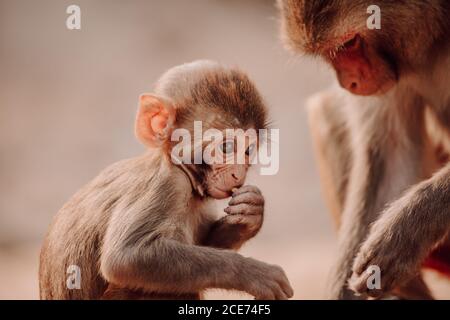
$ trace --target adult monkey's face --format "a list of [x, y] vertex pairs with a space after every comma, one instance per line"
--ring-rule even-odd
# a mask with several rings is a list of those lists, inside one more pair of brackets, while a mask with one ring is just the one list
[[[374, 2], [370, 0], [278, 0], [281, 16], [281, 30], [284, 43], [291, 49], [297, 52], [321, 57], [327, 61], [334, 69], [341, 86], [354, 94], [363, 95], [381, 94], [389, 90], [398, 80], [401, 75], [411, 69], [425, 57], [425, 50], [437, 35], [439, 29], [439, 1], [426, 0], [416, 1], [396, 1], [382, 0], [375, 3], [380, 7], [381, 23], [381, 29], [368, 29], [367, 21], [370, 16], [368, 9]], [[426, 37], [417, 37], [419, 32], [428, 34]]]

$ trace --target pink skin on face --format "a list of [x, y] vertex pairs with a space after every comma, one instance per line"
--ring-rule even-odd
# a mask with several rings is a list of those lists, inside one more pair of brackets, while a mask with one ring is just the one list
[[391, 72], [385, 62], [374, 52], [370, 51], [364, 40], [359, 34], [355, 34], [352, 38], [343, 44], [343, 48], [339, 50], [336, 54], [330, 56], [330, 61], [336, 71], [339, 82], [342, 87], [354, 94], [366, 96], [383, 93], [390, 89], [394, 83], [391, 77], [386, 75]]

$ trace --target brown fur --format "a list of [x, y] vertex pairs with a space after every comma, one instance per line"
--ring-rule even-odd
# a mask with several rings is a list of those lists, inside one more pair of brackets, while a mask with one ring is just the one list
[[[426, 54], [419, 48], [432, 46], [433, 42], [440, 39], [449, 26], [448, 17], [449, 3], [445, 0], [405, 0], [397, 1], [383, 0], [375, 2], [368, 0], [330, 0], [320, 1], [298, 0], [277, 0], [281, 15], [281, 36], [288, 49], [307, 54], [322, 55], [327, 50], [335, 51], [340, 49], [348, 34], [358, 32], [370, 38], [370, 42], [382, 47], [395, 57], [400, 62], [408, 62], [426, 59]], [[366, 24], [368, 16], [367, 9], [371, 4], [376, 4], [381, 8], [382, 22], [381, 30], [368, 30]], [[418, 36], [418, 31], [423, 36]]]

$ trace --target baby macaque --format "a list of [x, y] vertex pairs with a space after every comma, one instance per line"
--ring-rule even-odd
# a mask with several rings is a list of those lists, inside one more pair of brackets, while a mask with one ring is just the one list
[[[293, 291], [283, 271], [280, 267], [245, 257], [233, 251], [257, 234], [263, 222], [264, 198], [257, 187], [244, 184], [248, 168], [259, 143], [258, 137], [246, 137], [241, 145], [237, 136], [219, 135], [228, 129], [255, 130], [266, 128], [267, 112], [260, 95], [246, 75], [235, 69], [228, 69], [211, 61], [198, 61], [176, 67], [164, 74], [157, 84], [154, 94], [141, 94], [136, 122], [136, 136], [150, 150], [140, 157], [121, 161], [109, 167], [72, 197], [56, 216], [45, 239], [40, 256], [39, 282], [41, 299], [199, 299], [204, 290], [210, 288], [232, 289], [246, 292], [258, 299], [286, 299], [293, 296]], [[210, 206], [215, 199], [224, 199], [232, 197], [223, 217], [218, 218]], [[66, 271], [74, 266], [79, 271], [79, 288], [68, 288]], [[200, 122], [204, 132], [214, 132], [214, 140], [202, 141], [195, 138], [195, 126]], [[241, 156], [244, 162], [228, 161], [232, 155]], [[209, 155], [213, 161], [197, 160], [199, 155]], [[178, 152], [181, 143], [185, 147], [182, 154]], [[189, 140], [194, 133], [194, 141]]]

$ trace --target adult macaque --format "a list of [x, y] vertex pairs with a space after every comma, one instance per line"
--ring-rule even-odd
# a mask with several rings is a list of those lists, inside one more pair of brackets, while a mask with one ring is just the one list
[[[337, 88], [318, 94], [309, 101], [310, 122], [328, 203], [339, 224], [338, 256], [331, 278], [329, 296], [333, 298], [355, 298], [354, 292], [375, 297], [394, 292], [402, 298], [432, 298], [420, 275], [420, 267], [428, 256], [427, 265], [450, 274], [450, 248], [446, 239], [450, 226], [450, 166], [448, 159], [450, 144], [450, 3], [446, 0], [376, 1], [381, 10], [381, 29], [369, 30], [366, 25], [368, 7], [375, 3], [365, 0], [347, 1], [333, 0], [325, 1], [279, 0], [282, 19], [282, 34], [287, 46], [297, 52], [321, 57], [335, 69], [340, 86], [356, 95], [351, 95]], [[366, 271], [371, 264], [381, 268], [381, 289], [369, 290], [366, 281], [371, 274]]]
[[[246, 162], [239, 164], [204, 163], [194, 164], [173, 161], [171, 154], [176, 142], [171, 139], [172, 133], [179, 128], [192, 133], [195, 121], [202, 121], [203, 129], [262, 129], [266, 127], [266, 109], [257, 91], [246, 75], [236, 69], [227, 69], [215, 63], [203, 61], [183, 65], [169, 70], [159, 81], [154, 94], [142, 94], [136, 122], [136, 136], [152, 150], [143, 156], [119, 162], [106, 169], [96, 178], [76, 194], [60, 211], [54, 220], [41, 251], [40, 260], [40, 295], [42, 299], [187, 298], [193, 299], [200, 298], [202, 291], [208, 288], [234, 289], [244, 291], [259, 299], [287, 299], [294, 294], [282, 268], [239, 255], [229, 249], [237, 249], [258, 232], [262, 224], [264, 199], [257, 187], [243, 185], [257, 141], [239, 150], [235, 140], [214, 141], [218, 147], [215, 151], [225, 157], [231, 154], [245, 153]], [[78, 266], [81, 272], [81, 284], [79, 290], [66, 288], [67, 268], [71, 265]], [[222, 199], [232, 196], [223, 218], [214, 217], [211, 205], [214, 199]], [[200, 142], [200, 152], [205, 149], [204, 141]], [[198, 145], [193, 150], [198, 152]]]

